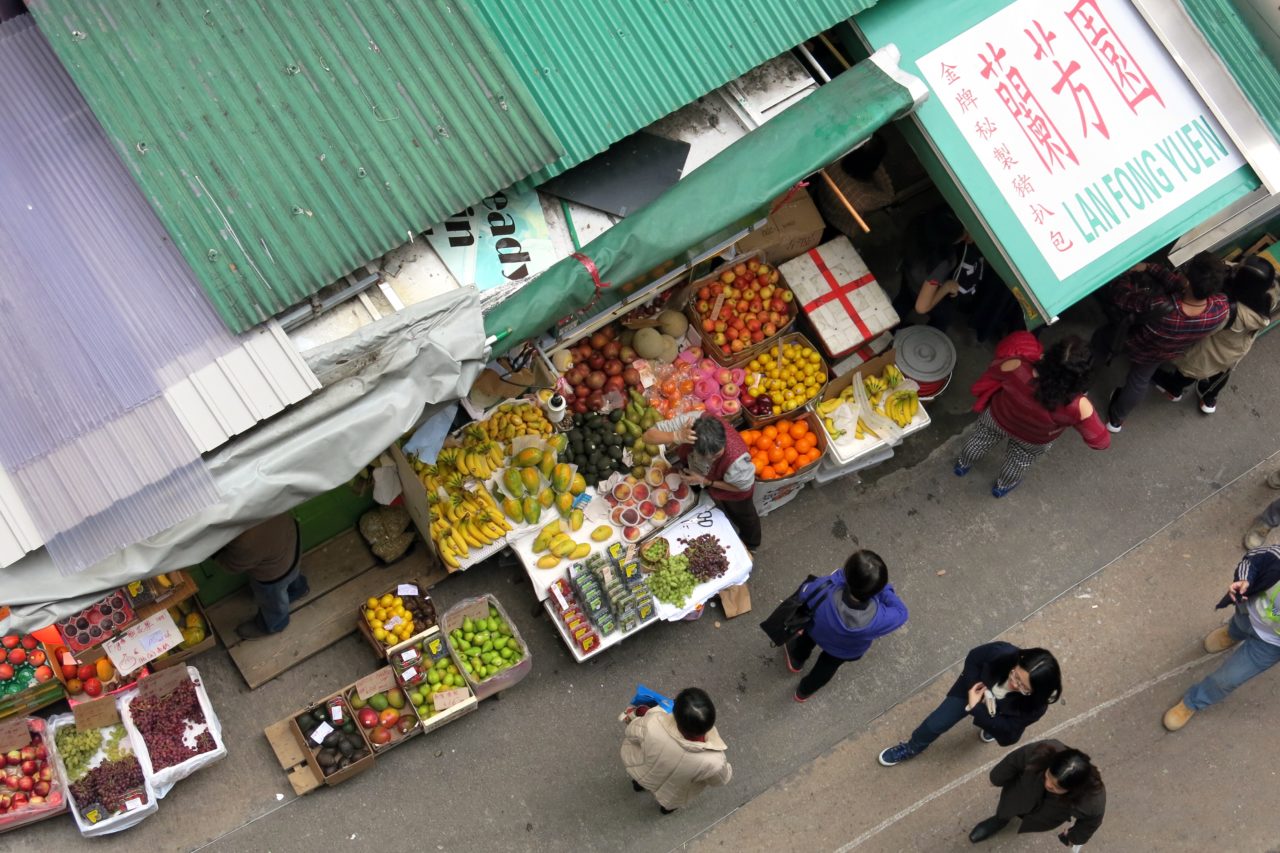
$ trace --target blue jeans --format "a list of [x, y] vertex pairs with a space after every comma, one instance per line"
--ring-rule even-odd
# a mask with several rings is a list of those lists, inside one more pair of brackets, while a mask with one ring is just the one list
[[270, 583], [261, 583], [251, 579], [249, 584], [259, 609], [258, 617], [267, 633], [276, 633], [284, 630], [290, 622], [290, 603], [298, 600], [308, 594], [310, 586], [300, 570], [300, 560], [295, 560], [294, 565], [284, 577]]
[[1257, 635], [1246, 613], [1238, 610], [1227, 627], [1231, 637], [1242, 642], [1213, 673], [1190, 688], [1183, 698], [1184, 705], [1193, 710], [1201, 710], [1224, 699], [1236, 688], [1280, 662], [1280, 646], [1266, 642]]
[[948, 696], [913, 732], [907, 744], [916, 754], [925, 750], [939, 737], [967, 716], [965, 699]]

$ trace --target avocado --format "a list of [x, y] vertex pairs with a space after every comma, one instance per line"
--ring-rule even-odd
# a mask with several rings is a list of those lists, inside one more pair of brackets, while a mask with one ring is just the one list
[[608, 449], [608, 454], [613, 460], [618, 461], [622, 460], [623, 451], [621, 447], [617, 446], [610, 446]]
[[327, 721], [327, 710], [323, 707], [318, 707], [312, 710], [311, 715], [316, 723], [325, 722]]
[[328, 748], [334, 748], [336, 747], [341, 736], [340, 731], [332, 731], [324, 737], [322, 742], [322, 746]]
[[330, 772], [338, 760], [338, 756], [333, 750], [325, 748], [320, 750], [316, 756], [317, 762], [326, 773]]
[[610, 422], [616, 424], [623, 418], [623, 409], [616, 409], [609, 413], [608, 418]]

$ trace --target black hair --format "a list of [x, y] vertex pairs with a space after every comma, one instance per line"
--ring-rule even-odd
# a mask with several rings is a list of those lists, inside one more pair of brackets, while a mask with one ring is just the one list
[[1196, 299], [1206, 299], [1222, 291], [1226, 279], [1227, 267], [1221, 259], [1210, 252], [1205, 251], [1197, 254], [1185, 265], [1184, 272], [1188, 281], [1190, 295]]
[[887, 145], [879, 134], [874, 134], [863, 143], [844, 156], [840, 162], [841, 169], [850, 176], [861, 181], [869, 181], [881, 165], [887, 152]]
[[692, 687], [682, 690], [676, 697], [674, 703], [674, 717], [678, 730], [686, 736], [701, 737], [711, 730], [715, 725], [716, 713], [714, 705], [709, 695], [700, 688]]
[[860, 549], [852, 554], [844, 564], [845, 591], [857, 601], [866, 601], [884, 589], [888, 581], [887, 568], [882, 558], [874, 552], [866, 549]]
[[694, 433], [695, 437], [693, 451], [701, 456], [714, 456], [722, 452], [726, 445], [726, 436], [723, 423], [716, 417], [701, 417], [694, 423]]
[[1017, 658], [1017, 665], [1027, 671], [1032, 690], [1031, 697], [1045, 704], [1055, 704], [1061, 696], [1061, 675], [1059, 665], [1053, 654], [1042, 648], [1021, 649]]
[[1264, 259], [1252, 254], [1235, 267], [1224, 288], [1231, 299], [1265, 317], [1270, 317], [1276, 310], [1274, 287], [1276, 274], [1275, 268]]
[[1059, 786], [1066, 790], [1065, 797], [1069, 800], [1075, 800], [1087, 794], [1095, 792], [1103, 788], [1100, 772], [1096, 766], [1092, 764], [1090, 756], [1080, 750], [1068, 747], [1057, 751], [1050, 744], [1042, 743], [1036, 750], [1029, 764], [1034, 773], [1041, 774], [1047, 770]]
[[920, 256], [926, 268], [931, 268], [945, 261], [952, 262], [959, 258], [960, 250], [957, 244], [965, 234], [966, 228], [952, 210], [945, 206], [939, 206], [923, 213], [913, 219], [908, 227], [908, 232], [916, 236], [919, 241]]
[[1077, 335], [1070, 335], [1050, 346], [1035, 367], [1037, 376], [1034, 391], [1035, 398], [1045, 409], [1052, 411], [1075, 400], [1088, 386], [1093, 372], [1094, 360], [1092, 351], [1087, 343]]

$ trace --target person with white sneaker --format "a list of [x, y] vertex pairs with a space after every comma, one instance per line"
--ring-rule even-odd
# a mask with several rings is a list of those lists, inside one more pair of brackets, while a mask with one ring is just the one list
[[1220, 702], [1241, 685], [1280, 662], [1280, 546], [1269, 546], [1248, 551], [1238, 566], [1227, 593], [1216, 607], [1223, 608], [1235, 604], [1236, 611], [1231, 621], [1210, 633], [1203, 642], [1206, 652], [1215, 653], [1239, 646], [1212, 674], [1191, 687], [1179, 702], [1164, 714], [1163, 725], [1169, 732], [1179, 731], [1199, 711]]
[[1257, 337], [1270, 325], [1280, 306], [1280, 285], [1270, 263], [1257, 256], [1250, 256], [1233, 268], [1225, 286], [1225, 292], [1230, 301], [1228, 320], [1225, 326], [1207, 337], [1199, 340], [1168, 368], [1159, 369], [1152, 381], [1168, 399], [1174, 402], [1181, 400], [1187, 388], [1194, 385], [1201, 413], [1214, 414], [1219, 394], [1225, 387], [1233, 370], [1248, 353]]
[[[1245, 549], [1253, 549], [1262, 547], [1273, 529], [1280, 525], [1280, 499], [1276, 499], [1270, 503], [1253, 523], [1246, 533], [1243, 541]], [[1280, 489], [1280, 469], [1271, 473], [1266, 480], [1267, 485], [1273, 489]]]

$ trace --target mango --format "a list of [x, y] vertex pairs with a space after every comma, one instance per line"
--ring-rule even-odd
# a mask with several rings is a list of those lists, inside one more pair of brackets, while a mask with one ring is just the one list
[[576, 497], [584, 492], [587, 486], [586, 481], [583, 475], [575, 472], [572, 477], [569, 492]]
[[601, 542], [611, 537], [613, 530], [611, 526], [607, 525], [600, 525], [591, 532], [590, 536], [593, 541]]
[[524, 497], [525, 491], [520, 470], [515, 468], [508, 468], [503, 472], [502, 479], [503, 485], [509, 495], [514, 498], [518, 499]]
[[570, 530], [575, 532], [581, 529], [585, 518], [582, 509], [572, 509], [568, 517]]
[[538, 524], [542, 508], [538, 500], [527, 495], [522, 502], [522, 510], [525, 521], [532, 524]]
[[536, 495], [541, 485], [541, 477], [539, 471], [535, 468], [530, 467], [520, 469], [520, 477], [525, 492], [530, 495]]
[[543, 489], [538, 495], [537, 499], [542, 508], [547, 509], [551, 508], [555, 502], [555, 494], [549, 487]]
[[570, 559], [577, 560], [583, 559], [589, 555], [591, 551], [591, 546], [587, 543], [581, 543], [576, 545], [569, 555]]
[[517, 467], [522, 468], [537, 467], [542, 461], [543, 455], [543, 451], [537, 448], [531, 447], [519, 452], [516, 456], [513, 461]]
[[554, 497], [555, 505], [562, 518], [567, 518], [573, 508], [574, 498], [572, 495], [566, 492], [562, 492]]
[[535, 554], [540, 553], [548, 549], [550, 540], [550, 536], [544, 532], [537, 535], [532, 544], [532, 550]]
[[549, 537], [553, 536], [556, 534], [563, 532], [561, 521], [560, 519], [554, 519], [540, 530]]
[[552, 544], [551, 549], [552, 553], [559, 557], [566, 557], [573, 553], [577, 547], [576, 543], [568, 537], [565, 537]]
[[561, 493], [568, 492], [572, 483], [572, 479], [574, 472], [571, 466], [566, 463], [560, 463], [555, 465], [550, 476], [552, 487], [555, 491]]

